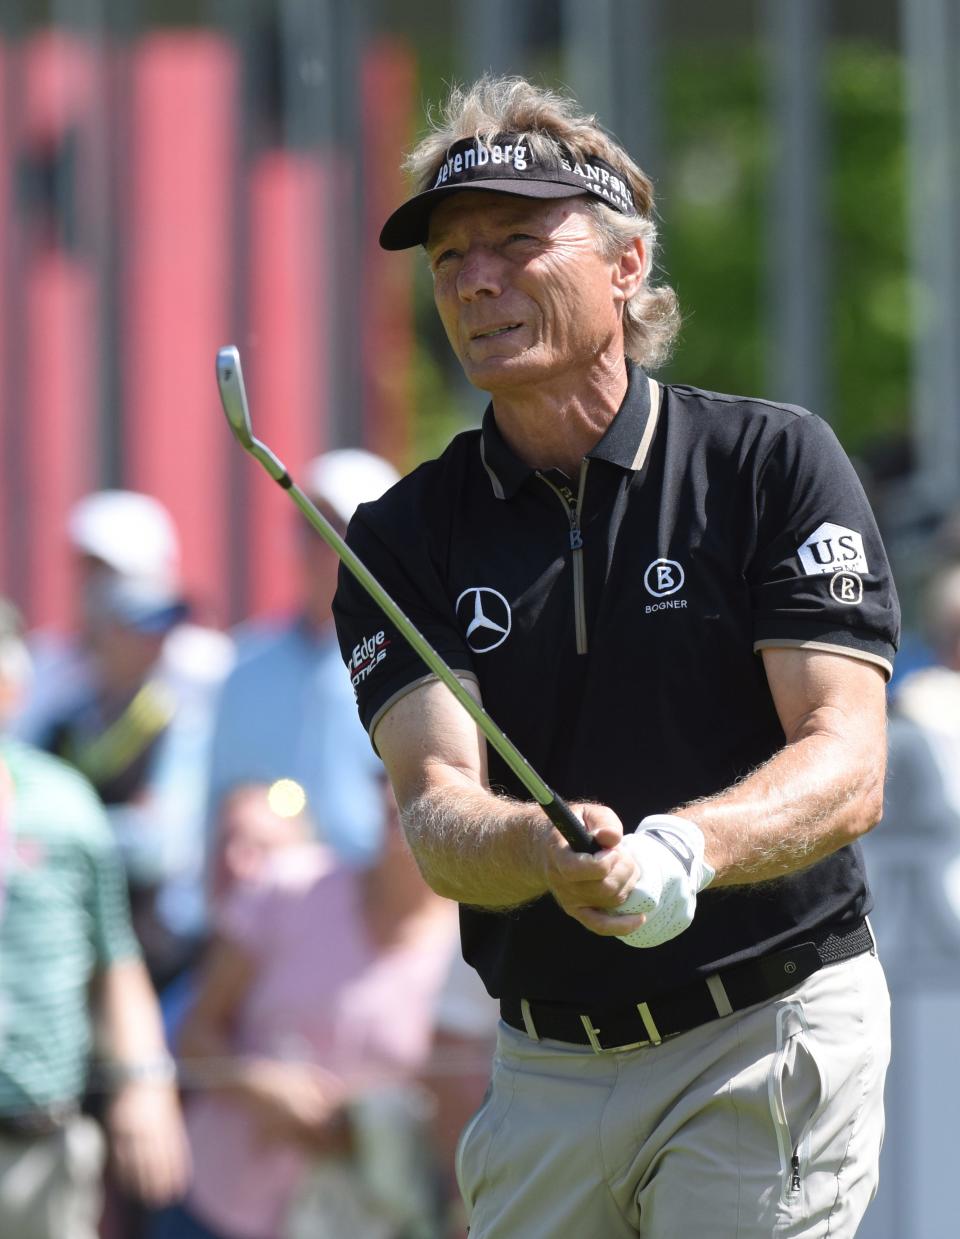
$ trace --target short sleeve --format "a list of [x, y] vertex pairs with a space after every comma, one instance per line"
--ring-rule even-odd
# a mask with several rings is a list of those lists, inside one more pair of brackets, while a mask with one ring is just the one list
[[777, 436], [759, 474], [756, 499], [757, 525], [756, 545], [747, 572], [754, 610], [754, 648], [793, 646], [839, 651], [878, 664], [889, 678], [899, 638], [900, 612], [890, 567], [870, 505], [855, 470], [829, 427], [815, 415], [795, 415]]
[[[373, 526], [363, 504], [351, 522], [347, 537], [348, 544], [384, 589], [444, 661], [457, 672], [475, 678], [472, 656], [455, 621], [454, 607], [427, 548], [425, 529], [412, 512], [405, 516], [411, 535], [404, 540], [395, 529], [389, 545]], [[370, 736], [389, 706], [413, 688], [434, 677], [432, 671], [351, 573], [341, 564], [334, 614], [342, 656], [352, 681], [361, 719]], [[390, 515], [378, 513], [378, 525]]]

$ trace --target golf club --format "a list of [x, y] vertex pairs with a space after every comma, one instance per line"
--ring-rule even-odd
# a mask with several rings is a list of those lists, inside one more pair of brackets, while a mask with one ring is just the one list
[[481, 705], [476, 702], [454, 673], [290, 476], [285, 466], [271, 450], [254, 436], [244, 385], [239, 351], [236, 346], [226, 346], [218, 351], [216, 365], [219, 393], [227, 420], [237, 441], [290, 496], [311, 525], [392, 622], [428, 667], [444, 684], [473, 719], [487, 740], [514, 773], [575, 851], [593, 853], [599, 850], [599, 846], [567, 804], [545, 783]]

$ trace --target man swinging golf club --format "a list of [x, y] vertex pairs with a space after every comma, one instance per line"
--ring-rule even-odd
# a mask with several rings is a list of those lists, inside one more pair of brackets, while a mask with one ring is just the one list
[[572, 101], [517, 78], [488, 78], [452, 92], [435, 127], [407, 159], [419, 191], [384, 224], [384, 248], [424, 247], [440, 319], [468, 379], [491, 397], [480, 431], [469, 431], [353, 518], [347, 542], [434, 648], [590, 830], [597, 852], [577, 852], [529, 799], [522, 783], [353, 576], [342, 571], [335, 611], [345, 661], [359, 647], [377, 654], [351, 667], [361, 714], [395, 786], [409, 843], [432, 887], [461, 903], [463, 951], [501, 1005], [502, 1021], [490, 1095], [463, 1135], [457, 1163], [474, 1239], [852, 1235], [875, 1190], [890, 1023], [886, 987], [866, 920], [870, 905], [857, 839], [879, 819], [884, 762], [884, 690], [898, 638], [898, 606], [884, 550], [857, 476], [826, 424], [803, 409], [654, 381], [679, 322], [674, 292], [652, 280], [656, 235], [651, 183], [623, 149]]

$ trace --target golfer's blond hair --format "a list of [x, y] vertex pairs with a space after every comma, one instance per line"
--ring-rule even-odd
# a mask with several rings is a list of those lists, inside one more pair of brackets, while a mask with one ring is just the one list
[[672, 287], [650, 283], [658, 243], [652, 181], [599, 124], [595, 116], [582, 113], [573, 98], [534, 85], [519, 76], [484, 76], [468, 87], [454, 86], [436, 116], [431, 117], [431, 131], [418, 143], [405, 160], [404, 167], [413, 176], [418, 192], [432, 187], [451, 143], [473, 136], [487, 143], [500, 133], [521, 134], [536, 160], [558, 159], [563, 146], [580, 161], [597, 155], [622, 172], [632, 192], [638, 215], [627, 216], [590, 197], [587, 204], [594, 221], [601, 255], [610, 260], [620, 256], [639, 238], [643, 241], [645, 256], [642, 286], [624, 306], [625, 354], [650, 370], [665, 362], [680, 326], [678, 300]]

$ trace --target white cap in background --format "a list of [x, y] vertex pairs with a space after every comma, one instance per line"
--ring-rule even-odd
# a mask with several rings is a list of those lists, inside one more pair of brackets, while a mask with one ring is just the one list
[[67, 529], [71, 543], [80, 551], [101, 560], [119, 574], [173, 583], [179, 576], [179, 543], [175, 526], [166, 508], [156, 498], [136, 492], [121, 490], [105, 490], [90, 494], [75, 504], [69, 515]]
[[189, 617], [189, 605], [175, 586], [152, 577], [112, 574], [104, 580], [99, 578], [88, 583], [85, 604], [87, 616], [92, 621], [110, 619], [129, 629], [147, 634], [164, 634]]
[[384, 459], [363, 449], [349, 448], [332, 450], [312, 460], [305, 468], [303, 489], [311, 498], [325, 501], [345, 523], [349, 521], [358, 505], [378, 498], [401, 477], [396, 469]]

